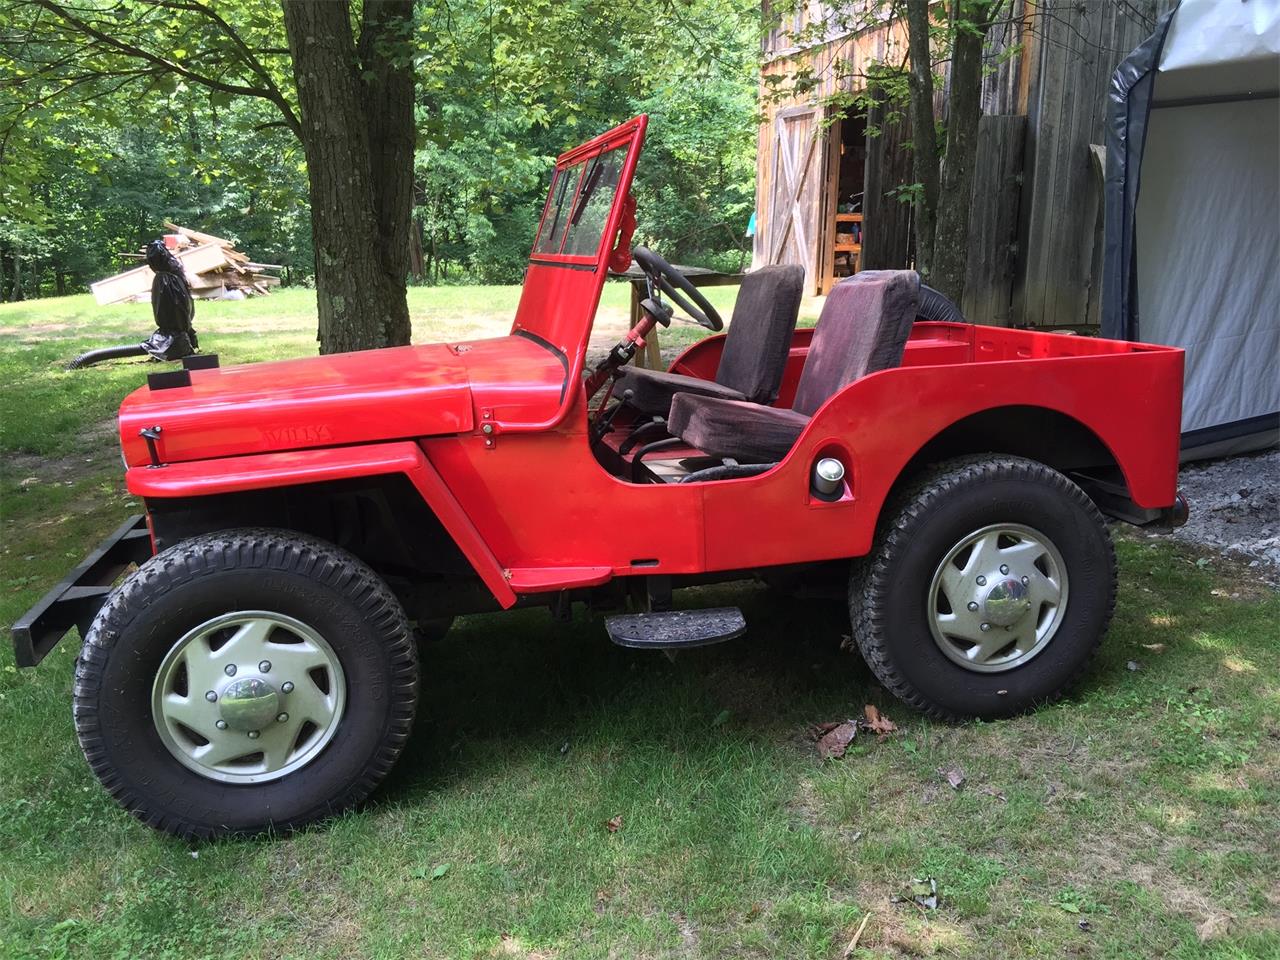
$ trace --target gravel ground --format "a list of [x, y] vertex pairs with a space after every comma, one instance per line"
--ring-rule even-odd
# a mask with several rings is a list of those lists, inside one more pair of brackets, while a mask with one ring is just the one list
[[1280, 578], [1280, 449], [1268, 452], [1185, 465], [1180, 472], [1179, 485], [1190, 501], [1190, 516], [1187, 524], [1163, 536], [1206, 546], [1244, 562], [1274, 586]]

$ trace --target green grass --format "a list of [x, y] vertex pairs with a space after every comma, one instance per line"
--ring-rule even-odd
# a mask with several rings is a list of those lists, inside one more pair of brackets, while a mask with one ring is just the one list
[[[702, 600], [742, 605], [752, 629], [744, 641], [667, 659], [612, 648], [595, 621], [556, 625], [542, 610], [466, 619], [425, 657], [421, 717], [406, 756], [363, 810], [292, 837], [189, 845], [153, 833], [116, 808], [90, 775], [76, 746], [69, 706], [74, 636], [35, 671], [15, 671], [10, 650], [0, 650], [0, 958], [337, 957], [840, 957], [862, 918], [871, 915], [855, 957], [1280, 958], [1280, 831], [1280, 599], [1231, 566], [1133, 535], [1120, 538], [1121, 588], [1116, 622], [1095, 666], [1069, 701], [1013, 721], [952, 727], [926, 721], [888, 699], [857, 660], [837, 648], [848, 623], [838, 606], [790, 601], [758, 587], [716, 587]], [[147, 307], [97, 308], [85, 297], [0, 306], [0, 456], [0, 623], [9, 624], [129, 511], [109, 419], [121, 394], [142, 381], [147, 366], [133, 363], [64, 374], [59, 365], [81, 349], [148, 332]], [[293, 355], [312, 350], [313, 300], [303, 291], [255, 302], [200, 305], [198, 327], [227, 362]], [[416, 330], [423, 341], [505, 329], [515, 308], [514, 288], [412, 290]], [[852, 715], [875, 702], [901, 727], [883, 742], [865, 736], [842, 761], [818, 761], [806, 725]], [[936, 878], [942, 902], [935, 912], [891, 902], [916, 877]], [[625, 290], [608, 290], [603, 311], [611, 323], [625, 322]], [[939, 771], [959, 766], [967, 781], [954, 791]], [[726, 308], [732, 292], [712, 291]]]

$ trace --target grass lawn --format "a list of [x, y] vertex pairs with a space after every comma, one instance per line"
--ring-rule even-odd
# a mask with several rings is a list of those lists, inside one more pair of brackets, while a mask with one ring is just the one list
[[[555, 624], [543, 610], [465, 619], [425, 655], [418, 729], [396, 771], [360, 812], [284, 839], [187, 844], [150, 832], [115, 806], [91, 776], [76, 744], [69, 708], [76, 640], [69, 637], [38, 670], [17, 672], [8, 645], [0, 645], [0, 958], [337, 957], [473, 958], [840, 957], [867, 915], [854, 957], [1280, 958], [1280, 598], [1222, 560], [1122, 532], [1120, 598], [1115, 624], [1096, 664], [1068, 701], [1014, 721], [951, 727], [921, 719], [887, 697], [858, 659], [838, 649], [848, 618], [837, 606], [787, 600], [758, 587], [716, 587], [711, 600], [742, 606], [752, 629], [745, 640], [667, 659], [611, 647], [598, 623]], [[7, 626], [135, 506], [123, 489], [111, 417], [122, 394], [144, 381], [147, 365], [131, 362], [65, 374], [60, 365], [81, 350], [148, 334], [149, 307], [97, 308], [88, 296], [0, 306], [0, 624]], [[260, 301], [198, 305], [197, 329], [225, 364], [314, 351], [314, 298], [290, 290]], [[426, 341], [503, 332], [515, 308], [516, 288], [411, 290], [416, 335]], [[864, 734], [842, 761], [819, 761], [807, 725], [851, 716], [876, 703], [900, 728], [881, 742]], [[894, 901], [917, 877], [937, 880], [937, 910]], [[625, 325], [626, 289], [611, 286], [602, 309], [604, 324]], [[712, 296], [727, 309], [734, 293], [720, 288]], [[959, 769], [965, 781], [953, 790], [945, 773]], [[694, 340], [687, 328], [664, 342]]]

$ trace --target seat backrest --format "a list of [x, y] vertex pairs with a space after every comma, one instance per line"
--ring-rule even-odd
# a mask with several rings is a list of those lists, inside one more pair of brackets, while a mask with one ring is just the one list
[[920, 283], [917, 272], [883, 270], [858, 273], [833, 287], [827, 298], [812, 339], [793, 405], [795, 411], [811, 416], [828, 399], [846, 385], [867, 374], [899, 365], [917, 311]]
[[744, 276], [734, 308], [716, 377], [717, 382], [740, 392], [749, 401], [768, 405], [777, 398], [801, 302], [804, 276], [803, 268], [796, 265], [765, 266]]

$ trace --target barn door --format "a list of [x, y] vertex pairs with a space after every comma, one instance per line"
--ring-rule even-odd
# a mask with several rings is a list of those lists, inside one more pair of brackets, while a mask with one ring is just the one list
[[913, 261], [914, 247], [910, 205], [899, 199], [895, 191], [914, 181], [909, 143], [910, 135], [906, 117], [895, 116], [882, 91], [872, 89], [867, 117], [866, 158], [864, 175], [862, 269], [906, 269]]
[[798, 107], [779, 112], [773, 119], [770, 183], [762, 243], [765, 264], [798, 264], [806, 270], [806, 290], [816, 293], [818, 282], [818, 254], [824, 243], [820, 210], [825, 193], [826, 133], [819, 129], [820, 111], [810, 107]]

